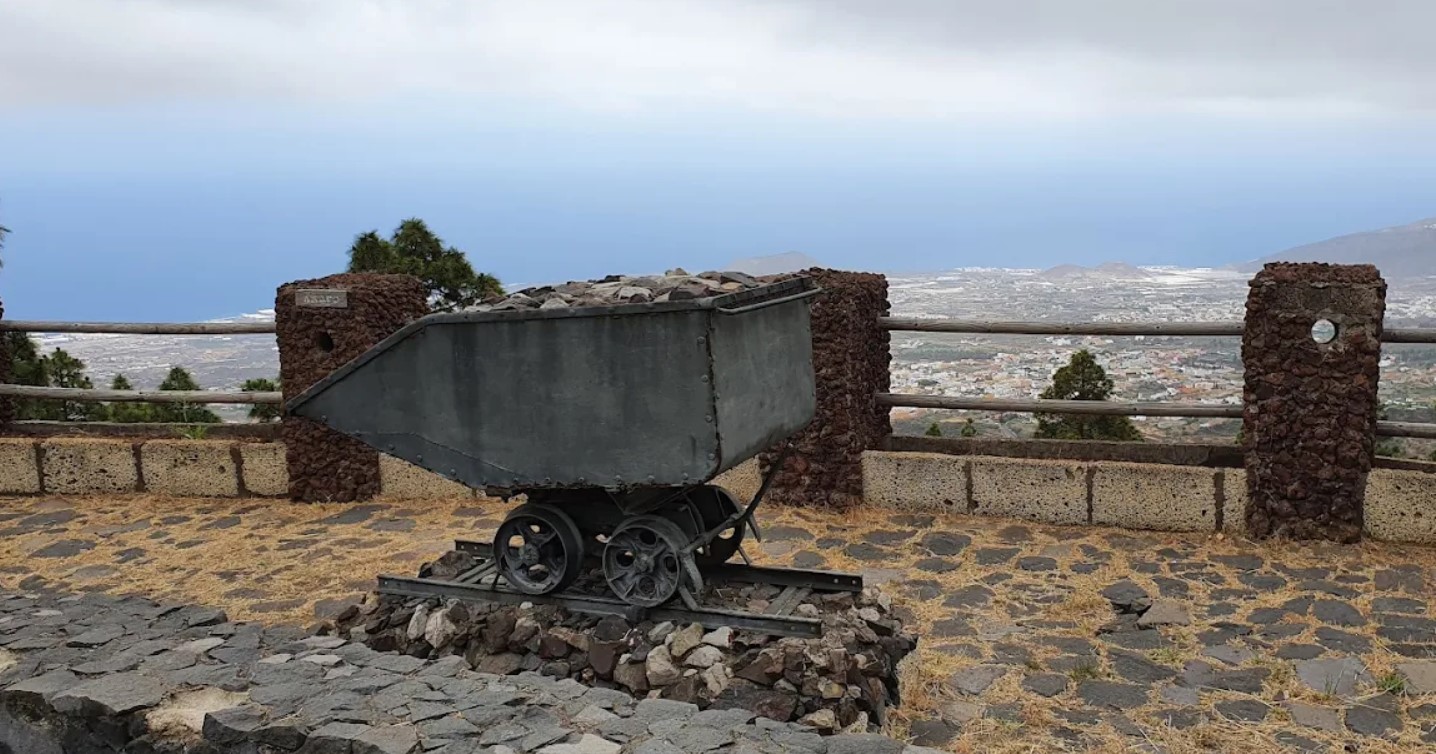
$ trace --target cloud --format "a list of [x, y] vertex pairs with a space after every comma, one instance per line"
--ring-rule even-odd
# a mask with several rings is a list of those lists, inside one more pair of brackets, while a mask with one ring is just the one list
[[237, 100], [323, 102], [438, 95], [460, 104], [517, 98], [584, 108], [647, 112], [689, 108], [735, 108], [857, 118], [1003, 118], [1191, 114], [1255, 117], [1400, 116], [1436, 113], [1436, 47], [1428, 39], [1436, 24], [1436, 4], [1426, 0], [1000, 0], [492, 0], [9, 0], [0, 6], [0, 108]]

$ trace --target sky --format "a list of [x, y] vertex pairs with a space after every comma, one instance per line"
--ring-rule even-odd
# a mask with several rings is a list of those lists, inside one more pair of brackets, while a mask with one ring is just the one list
[[747, 257], [797, 250], [833, 267], [892, 272], [930, 271], [970, 265], [1042, 267], [1107, 261], [1210, 267], [1240, 262], [1327, 237], [1436, 217], [1436, 44], [1436, 4], [1425, 0], [1002, 0], [189, 0], [0, 0], [0, 224], [10, 228], [0, 270], [0, 296], [10, 318], [172, 321], [228, 316], [265, 308], [280, 283], [341, 271], [353, 236], [416, 217], [510, 286], [684, 267], [695, 271]]

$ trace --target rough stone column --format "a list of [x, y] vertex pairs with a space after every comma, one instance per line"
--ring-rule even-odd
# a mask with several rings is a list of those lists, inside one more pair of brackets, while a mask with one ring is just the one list
[[[1373, 462], [1378, 403], [1379, 362], [1387, 286], [1375, 266], [1310, 263], [1269, 263], [1250, 283], [1242, 351], [1245, 372], [1244, 409], [1245, 459], [1249, 501], [1246, 524], [1253, 538], [1284, 537], [1352, 542], [1361, 538], [1366, 480]], [[1335, 326], [1335, 336], [1327, 343], [1318, 342], [1313, 326], [1324, 320]]]
[[[286, 402], [408, 323], [429, 312], [422, 282], [411, 276], [361, 273], [337, 275], [285, 284], [277, 292], [275, 314], [283, 393]], [[280, 433], [285, 444], [290, 499], [307, 502], [346, 502], [371, 498], [379, 491], [379, 453], [365, 444], [302, 417], [284, 416]]]
[[[0, 332], [0, 383], [9, 383], [12, 378], [12, 356], [10, 352], [8, 339], [6, 333]], [[0, 429], [3, 429], [15, 420], [15, 407], [13, 398], [0, 396]], [[0, 320], [3, 320], [4, 312], [3, 302], [0, 302]]]
[[[890, 356], [888, 332], [878, 326], [877, 318], [889, 314], [888, 285], [883, 275], [812, 268], [803, 274], [811, 276], [824, 292], [812, 300], [813, 363], [816, 380], [816, 413], [811, 425], [792, 438], [795, 448], [784, 468], [775, 478], [767, 499], [775, 503], [843, 508], [859, 504], [863, 498], [861, 458], [863, 451], [880, 447], [891, 433], [890, 410], [877, 404], [875, 394], [890, 391]], [[776, 459], [776, 450], [760, 455], [760, 467], [765, 474]]]

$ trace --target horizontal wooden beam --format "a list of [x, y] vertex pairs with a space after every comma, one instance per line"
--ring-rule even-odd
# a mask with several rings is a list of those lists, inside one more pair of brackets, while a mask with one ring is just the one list
[[1436, 328], [1388, 328], [1383, 331], [1382, 342], [1389, 343], [1424, 344], [1431, 344], [1436, 343]]
[[199, 404], [279, 404], [283, 402], [282, 392], [210, 391], [152, 391], [64, 388], [6, 384], [0, 384], [0, 396], [22, 398], [98, 402], [194, 403]]
[[1000, 412], [1040, 413], [1082, 415], [1181, 417], [1195, 418], [1242, 418], [1242, 406], [1173, 402], [1138, 402], [1020, 399], [995, 399], [880, 393], [876, 396], [879, 403], [891, 407], [898, 407]]
[[1436, 439], [1436, 424], [1427, 423], [1381, 421], [1377, 423], [1376, 435], [1386, 437], [1397, 437], [1427, 439]]
[[1239, 322], [1187, 322], [1079, 323], [1000, 321], [888, 317], [879, 317], [879, 323], [884, 329], [898, 331], [979, 334], [1050, 335], [1144, 336], [1240, 336], [1243, 332], [1243, 324]]
[[36, 333], [132, 334], [137, 335], [224, 335], [247, 334], [274, 334], [276, 330], [274, 322], [216, 323], [139, 323], [0, 320], [0, 331], [14, 331]]

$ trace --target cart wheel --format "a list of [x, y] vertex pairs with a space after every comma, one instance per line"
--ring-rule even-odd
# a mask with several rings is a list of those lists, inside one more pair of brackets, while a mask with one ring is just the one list
[[667, 519], [650, 514], [630, 518], [621, 523], [609, 538], [604, 550], [603, 573], [612, 591], [625, 602], [642, 607], [655, 607], [671, 600], [686, 580], [691, 588], [701, 588], [696, 566], [684, 552], [689, 539], [678, 525]]
[[[729, 517], [740, 510], [738, 503], [727, 491], [719, 487], [706, 485], [690, 493], [689, 498], [697, 509], [705, 532], [719, 525]], [[722, 532], [712, 541], [695, 551], [694, 556], [697, 563], [702, 566], [717, 565], [728, 561], [737, 553], [742, 542], [746, 525], [737, 525]]]
[[511, 511], [496, 532], [493, 548], [500, 572], [510, 585], [527, 594], [545, 594], [560, 590], [572, 584], [579, 574], [584, 558], [582, 537], [577, 526], [569, 516], [557, 507], [541, 503], [526, 503]]

